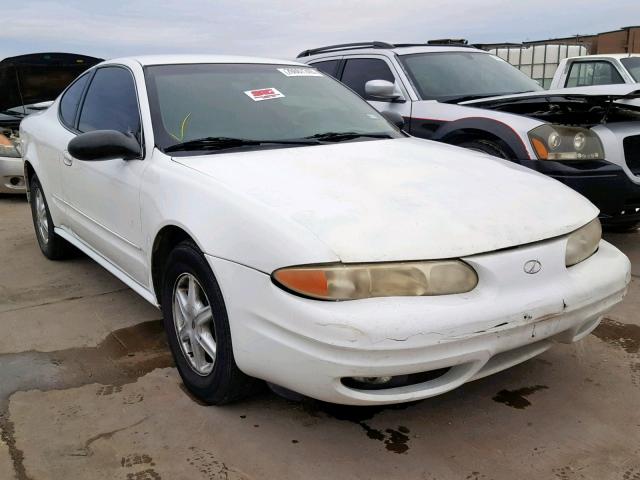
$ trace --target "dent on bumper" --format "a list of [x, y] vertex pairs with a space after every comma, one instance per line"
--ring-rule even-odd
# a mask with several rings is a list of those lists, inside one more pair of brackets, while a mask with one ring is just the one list
[[0, 157], [0, 193], [23, 193], [26, 191], [22, 159], [18, 158]]
[[[564, 268], [564, 238], [525, 247], [465, 259], [479, 272], [480, 284], [469, 294], [435, 297], [383, 298], [337, 303], [303, 299], [282, 291], [270, 281], [269, 276], [238, 264], [212, 257], [208, 259], [221, 285], [229, 315], [236, 359], [239, 367], [246, 373], [318, 399], [343, 404], [380, 404], [412, 401], [444, 393], [467, 382], [496, 372], [526, 360], [548, 349], [554, 341], [567, 342], [578, 341], [596, 327], [602, 314], [623, 298], [630, 278], [629, 259], [604, 240], [597, 253], [587, 260], [569, 269]], [[449, 367], [446, 374], [428, 382], [386, 390], [366, 391], [346, 387], [339, 380], [344, 377], [392, 376], [423, 372]], [[520, 267], [533, 257], [542, 261], [543, 269], [538, 275], [526, 275]]]

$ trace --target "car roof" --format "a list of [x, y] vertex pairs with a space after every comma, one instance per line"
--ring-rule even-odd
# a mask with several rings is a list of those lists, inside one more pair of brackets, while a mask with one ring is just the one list
[[461, 52], [490, 54], [490, 52], [469, 46], [441, 45], [406, 45], [396, 45], [391, 48], [350, 48], [330, 50], [320, 52], [309, 55], [305, 55], [298, 57], [306, 62], [314, 59], [325, 58], [331, 56], [340, 56], [348, 54], [367, 55], [393, 54], [399, 56], [423, 53], [454, 52]]
[[608, 58], [621, 59], [631, 57], [636, 57], [640, 56], [640, 54], [626, 53], [621, 54], [598, 54], [582, 56], [569, 57], [567, 60], [582, 59], [591, 59]]
[[121, 63], [129, 61], [134, 61], [144, 66], [159, 65], [182, 64], [213, 64], [217, 63], [224, 64], [232, 63], [243, 64], [268, 64], [289, 65], [304, 66], [304, 64], [289, 60], [242, 56], [220, 55], [201, 55], [180, 54], [176, 55], [151, 55], [124, 57], [109, 60], [103, 64]]

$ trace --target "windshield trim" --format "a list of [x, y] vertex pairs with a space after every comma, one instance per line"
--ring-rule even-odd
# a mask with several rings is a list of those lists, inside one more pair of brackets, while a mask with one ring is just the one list
[[[414, 75], [412, 70], [406, 62], [407, 58], [420, 56], [435, 55], [469, 54], [478, 55], [487, 55], [496, 56], [488, 52], [478, 51], [452, 51], [424, 52], [406, 54], [397, 54], [402, 67], [414, 88], [416, 94], [420, 100], [431, 101], [446, 101], [455, 95], [429, 96], [424, 95], [419, 83]], [[518, 70], [517, 68], [505, 61], [509, 65], [526, 78], [532, 82], [532, 91], [545, 91], [537, 82]], [[522, 90], [511, 92], [503, 92], [491, 95], [498, 96], [511, 95], [522, 92]], [[485, 94], [477, 94], [483, 96]], [[470, 93], [468, 95], [474, 95]]]

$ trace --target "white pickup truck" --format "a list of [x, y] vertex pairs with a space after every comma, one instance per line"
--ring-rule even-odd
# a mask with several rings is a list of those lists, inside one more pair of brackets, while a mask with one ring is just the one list
[[570, 87], [578, 87], [617, 84], [627, 84], [640, 83], [640, 54], [608, 54], [604, 55], [592, 55], [566, 58], [560, 62], [549, 89], [560, 89]]

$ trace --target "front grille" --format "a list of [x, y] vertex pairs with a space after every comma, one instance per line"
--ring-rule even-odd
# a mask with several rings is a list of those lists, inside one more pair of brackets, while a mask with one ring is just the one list
[[625, 138], [623, 142], [624, 151], [625, 155], [625, 160], [629, 169], [631, 170], [634, 175], [640, 175], [640, 135], [633, 135]]

